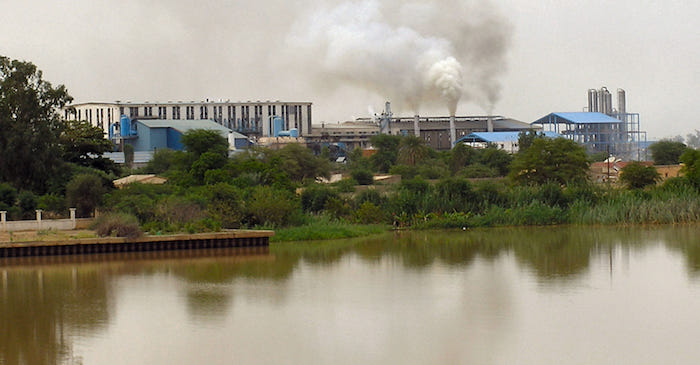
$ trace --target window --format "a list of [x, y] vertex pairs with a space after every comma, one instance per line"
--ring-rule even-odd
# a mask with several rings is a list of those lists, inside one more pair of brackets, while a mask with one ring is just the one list
[[179, 106], [175, 106], [173, 107], [172, 108], [172, 118], [175, 119], [180, 119], [180, 108]]

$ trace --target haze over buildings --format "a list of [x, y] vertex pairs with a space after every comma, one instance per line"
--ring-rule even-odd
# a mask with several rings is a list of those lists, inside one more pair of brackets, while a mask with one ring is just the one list
[[[43, 70], [46, 80], [65, 84], [77, 102], [128, 100], [199, 100], [203, 98], [241, 100], [307, 100], [314, 104], [314, 123], [342, 121], [370, 115], [368, 109], [380, 111], [388, 98], [396, 115], [446, 115], [450, 92], [458, 92], [457, 115], [482, 115], [490, 112], [529, 122], [553, 111], [583, 111], [588, 88], [601, 86], [624, 87], [629, 94], [626, 106], [638, 113], [650, 139], [689, 133], [696, 129], [694, 107], [700, 79], [698, 74], [700, 34], [697, 30], [700, 3], [693, 1], [654, 2], [550, 1], [503, 0], [490, 5], [482, 1], [280, 1], [244, 2], [218, 1], [187, 2], [183, 1], [149, 2], [135, 0], [95, 2], [84, 0], [63, 2], [33, 1], [4, 3], [4, 19], [0, 26], [0, 55], [31, 61]], [[452, 73], [435, 74], [438, 66], [455, 66]], [[463, 82], [459, 88], [448, 86], [459, 73]]]

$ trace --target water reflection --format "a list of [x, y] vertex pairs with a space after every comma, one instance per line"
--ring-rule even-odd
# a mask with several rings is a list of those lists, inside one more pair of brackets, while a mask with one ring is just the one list
[[90, 267], [56, 268], [51, 266], [39, 268], [20, 268], [3, 270], [3, 284], [0, 307], [0, 364], [53, 364], [63, 362], [71, 357], [72, 347], [69, 334], [76, 331], [91, 335], [103, 329], [110, 319], [109, 300], [109, 291], [100, 271]]
[[476, 258], [492, 261], [505, 253], [513, 253], [521, 264], [531, 270], [542, 280], [572, 280], [588, 271], [592, 256], [613, 256], [613, 247], [628, 249], [643, 250], [648, 244], [662, 242], [672, 249], [684, 254], [690, 272], [695, 275], [700, 273], [700, 242], [697, 238], [700, 231], [700, 226], [688, 226], [646, 227], [552, 227], [506, 228], [460, 231], [396, 232], [374, 237], [331, 242], [285, 243], [273, 246], [272, 251], [276, 258], [295, 264], [299, 259], [309, 263], [329, 265], [339, 261], [344, 255], [355, 254], [369, 263], [379, 263], [384, 256], [397, 260], [407, 267], [417, 270], [429, 268], [436, 262], [452, 266], [467, 266]]
[[[264, 339], [280, 327], [290, 329], [273, 338], [280, 342], [288, 341], [301, 347], [310, 345], [302, 339], [281, 338], [299, 328], [305, 328], [324, 342], [323, 331], [312, 331], [311, 326], [326, 328], [331, 332], [356, 334], [363, 325], [376, 330], [375, 336], [399, 347], [403, 340], [413, 340], [408, 334], [420, 330], [443, 331], [448, 323], [456, 321], [465, 326], [480, 327], [479, 321], [488, 320], [491, 332], [468, 336], [468, 343], [453, 346], [429, 342], [424, 345], [445, 349], [445, 362], [456, 362], [466, 352], [478, 354], [482, 345], [494, 349], [493, 343], [504, 342], [518, 320], [505, 315], [514, 311], [518, 295], [510, 278], [527, 274], [543, 285], [554, 287], [579, 282], [608, 262], [611, 274], [620, 261], [615, 256], [657, 250], [660, 246], [684, 259], [686, 272], [694, 279], [700, 275], [700, 226], [676, 226], [672, 227], [628, 227], [614, 228], [562, 227], [510, 228], [466, 231], [393, 232], [373, 237], [338, 241], [276, 244], [269, 249], [206, 250], [0, 260], [2, 279], [0, 294], [0, 364], [48, 364], [81, 361], [73, 356], [76, 338], [94, 338], [108, 332], [120, 309], [118, 299], [124, 295], [125, 282], [151, 280], [158, 291], [171, 291], [178, 300], [162, 310], [176, 311], [181, 308], [192, 325], [224, 323], [232, 318]], [[267, 313], [274, 320], [264, 324], [248, 318], [249, 311], [268, 304], [275, 309]], [[348, 343], [363, 347], [373, 346], [371, 339], [351, 338]], [[383, 316], [386, 309], [415, 318], [415, 323], [400, 316]], [[464, 337], [461, 327], [449, 328], [455, 338]], [[503, 272], [510, 267], [503, 262], [515, 262], [519, 272]], [[355, 288], [356, 282], [373, 283], [369, 288]], [[317, 314], [334, 322], [317, 323]], [[405, 308], [401, 302], [415, 302], [415, 307]], [[237, 334], [243, 342], [251, 337], [247, 334]], [[475, 317], [472, 313], [486, 313], [486, 319]], [[352, 297], [357, 293], [368, 296], [362, 300]], [[339, 306], [347, 316], [337, 316]], [[370, 359], [357, 356], [358, 363]], [[400, 287], [406, 280], [414, 284]], [[356, 321], [363, 318], [370, 324]]]

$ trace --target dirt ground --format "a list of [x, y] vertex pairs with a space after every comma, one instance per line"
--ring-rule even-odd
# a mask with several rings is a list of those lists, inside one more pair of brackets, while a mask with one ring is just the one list
[[17, 242], [51, 241], [63, 241], [72, 239], [89, 238], [97, 237], [96, 232], [89, 230], [71, 230], [67, 231], [51, 230], [41, 230], [37, 231], [26, 231], [4, 232], [0, 232], [0, 243]]

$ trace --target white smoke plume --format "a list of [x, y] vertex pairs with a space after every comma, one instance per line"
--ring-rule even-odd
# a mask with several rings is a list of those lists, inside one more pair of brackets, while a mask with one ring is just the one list
[[358, 0], [323, 6], [318, 11], [298, 17], [286, 41], [291, 56], [305, 66], [303, 72], [309, 72], [318, 79], [317, 86], [333, 87], [349, 83], [377, 93], [381, 97], [392, 101], [396, 109], [407, 108], [417, 114], [422, 106], [446, 105], [453, 115], [460, 101], [471, 101], [490, 111], [499, 98], [500, 88], [498, 77], [505, 69], [505, 55], [511, 31], [510, 25], [497, 15], [496, 11], [482, 1], [476, 2], [453, 0], [403, 1], [397, 0]]

